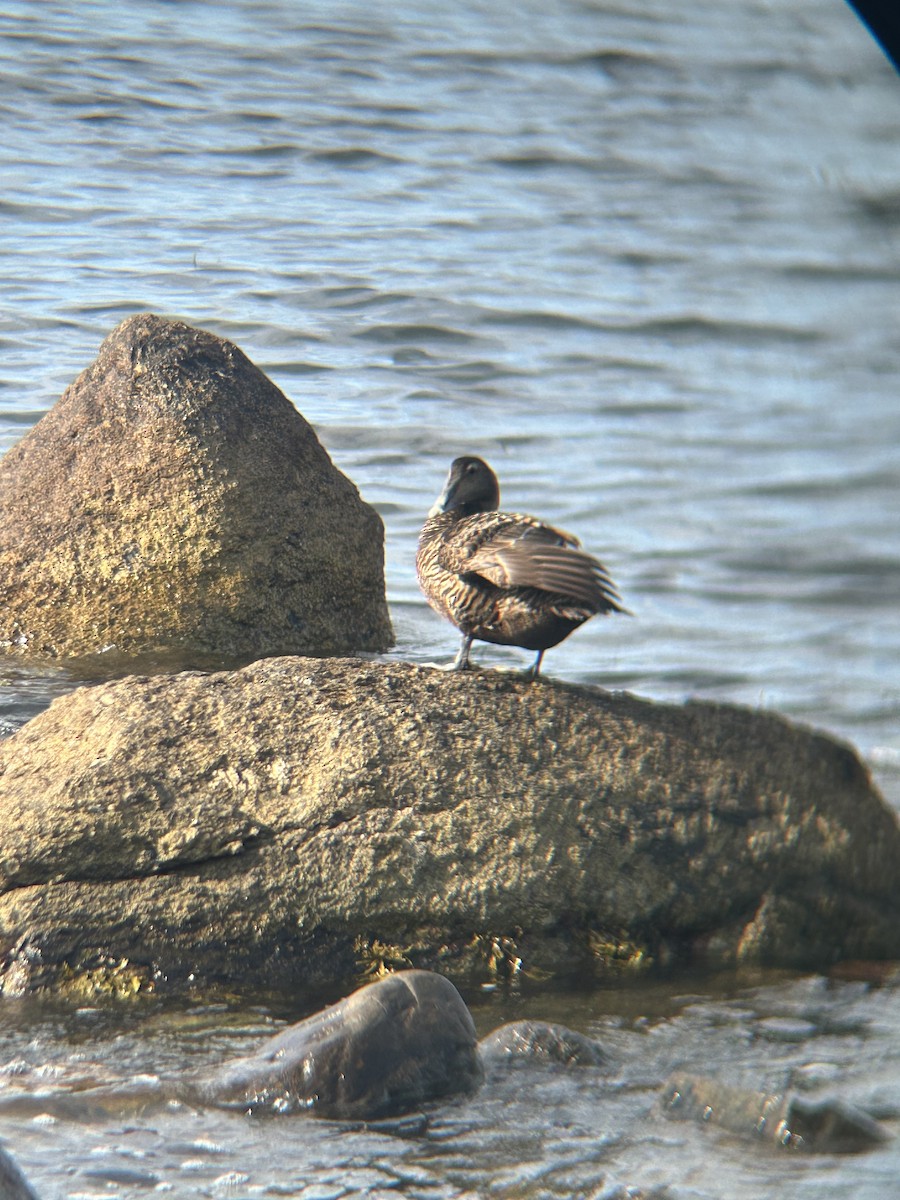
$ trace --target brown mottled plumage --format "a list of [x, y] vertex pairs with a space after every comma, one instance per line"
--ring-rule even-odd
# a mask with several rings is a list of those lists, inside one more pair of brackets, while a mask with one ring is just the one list
[[595, 613], [627, 612], [603, 565], [580, 549], [578, 539], [531, 516], [497, 511], [500, 490], [495, 474], [482, 459], [464, 456], [453, 461], [444, 491], [430, 512], [419, 537], [416, 565], [419, 583], [430, 605], [459, 629], [464, 637], [454, 667], [465, 668], [473, 639], [526, 648], [538, 652], [531, 674], [538, 676], [544, 651], [560, 642]]

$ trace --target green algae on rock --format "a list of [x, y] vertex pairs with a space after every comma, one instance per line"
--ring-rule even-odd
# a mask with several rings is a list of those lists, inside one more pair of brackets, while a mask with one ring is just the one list
[[143, 313], [126, 319], [105, 339], [97, 357], [30, 432], [0, 460], [0, 644], [43, 657], [94, 655], [111, 647], [125, 654], [170, 650], [246, 658], [278, 653], [339, 653], [385, 649], [393, 642], [384, 589], [382, 522], [352, 484], [331, 462], [311, 427], [278, 388], [229, 341], [178, 322]]

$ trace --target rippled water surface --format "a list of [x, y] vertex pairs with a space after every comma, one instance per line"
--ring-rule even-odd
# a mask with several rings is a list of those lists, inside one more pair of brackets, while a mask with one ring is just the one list
[[[600, 1041], [610, 1058], [610, 1069], [494, 1067], [476, 1098], [440, 1108], [418, 1134], [384, 1133], [305, 1118], [253, 1118], [164, 1099], [160, 1093], [179, 1076], [249, 1050], [290, 1016], [265, 1006], [208, 1005], [178, 1012], [152, 1006], [126, 1016], [94, 1009], [58, 1010], [28, 1006], [28, 1039], [23, 1038], [23, 1014], [10, 1004], [0, 1014], [0, 1130], [46, 1197], [142, 1196], [162, 1191], [185, 1197], [286, 1196], [320, 1200], [367, 1196], [449, 1199], [478, 1196], [549, 1198], [782, 1200], [786, 1197], [880, 1200], [894, 1194], [898, 1157], [892, 1144], [851, 1159], [776, 1150], [711, 1127], [670, 1122], [659, 1107], [657, 1088], [671, 1070], [713, 1070], [753, 1089], [790, 1087], [804, 1096], [838, 1095], [878, 1116], [888, 1129], [900, 1130], [900, 1009], [894, 992], [872, 991], [863, 983], [774, 977], [706, 981], [702, 996], [673, 983], [563, 997], [515, 995], [475, 998], [474, 1014], [482, 1034], [506, 1019], [532, 1015], [575, 1023]], [[140, 1101], [123, 1093], [138, 1088]]]
[[[593, 621], [546, 657], [547, 673], [676, 700], [696, 694], [778, 709], [853, 740], [893, 803], [900, 806], [900, 452], [900, 339], [900, 83], [847, 5], [831, 0], [619, 4], [611, 0], [413, 2], [48, 3], [7, 3], [0, 18], [0, 451], [12, 445], [57, 399], [119, 319], [148, 308], [229, 336], [290, 396], [386, 523], [389, 594], [401, 658], [448, 661], [457, 639], [420, 600], [412, 570], [416, 531], [457, 452], [484, 454], [500, 473], [505, 503], [570, 527], [607, 563], [636, 617]], [[11, 1061], [26, 1060], [27, 1093], [42, 1096], [32, 1072], [46, 1068], [46, 1103], [15, 1100], [0, 1113], [0, 1131], [15, 1144], [46, 1197], [145, 1194], [159, 1188], [186, 1195], [488, 1194], [504, 1196], [605, 1195], [606, 1186], [674, 1187], [671, 1196], [881, 1196], [900, 1168], [893, 1148], [855, 1162], [765, 1159], [720, 1139], [713, 1153], [692, 1134], [642, 1117], [664, 1061], [702, 1052], [713, 1066], [779, 1075], [822, 1060], [842, 1088], [890, 1107], [898, 1097], [896, 993], [789, 980], [768, 985], [766, 1012], [821, 987], [821, 1005], [852, 1013], [851, 1027], [770, 1043], [737, 1002], [666, 1003], [648, 1026], [569, 997], [558, 1016], [582, 1027], [603, 1019], [631, 1061], [623, 1086], [554, 1080], [534, 1093], [500, 1083], [471, 1107], [444, 1114], [423, 1143], [181, 1110], [112, 1118], [62, 1100], [81, 1053], [115, 1073], [168, 1071], [184, 1054], [216, 1052], [215, 1019], [146, 1021], [9, 1009], [1, 1015]], [[37, 671], [17, 662], [0, 667], [0, 733], [14, 728], [75, 682], [65, 671]], [[482, 662], [524, 665], [525, 652], [478, 647]], [[269, 1020], [228, 1010], [227, 1023]]]

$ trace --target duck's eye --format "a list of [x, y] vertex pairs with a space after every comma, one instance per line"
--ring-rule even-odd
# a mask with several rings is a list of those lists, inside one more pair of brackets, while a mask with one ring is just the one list
[[476, 473], [477, 468], [475, 464], [469, 464], [466, 469], [466, 473], [470, 475]]

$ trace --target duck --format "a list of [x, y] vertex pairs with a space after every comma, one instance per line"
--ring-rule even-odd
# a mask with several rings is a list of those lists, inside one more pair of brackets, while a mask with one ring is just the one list
[[418, 539], [416, 566], [418, 582], [430, 606], [459, 629], [463, 639], [452, 669], [467, 669], [473, 640], [520, 647], [537, 653], [529, 672], [532, 680], [538, 677], [545, 651], [561, 642], [588, 619], [598, 614], [629, 613], [603, 564], [581, 549], [578, 538], [531, 515], [499, 511], [500, 491], [497, 475], [483, 459], [464, 455], [452, 461], [444, 489], [429, 512]]

